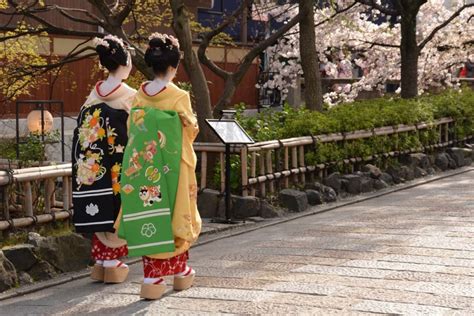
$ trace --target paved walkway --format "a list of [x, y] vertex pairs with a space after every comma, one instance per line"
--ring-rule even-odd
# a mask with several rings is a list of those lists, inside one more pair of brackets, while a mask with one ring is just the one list
[[192, 252], [192, 265], [199, 274], [196, 287], [181, 293], [169, 292], [162, 300], [153, 302], [140, 301], [138, 294], [142, 265], [134, 265], [130, 279], [123, 285], [106, 285], [93, 283], [87, 279], [78, 280], [24, 296], [0, 302], [0, 315], [40, 314], [96, 315], [113, 314], [133, 315], [210, 314], [222, 313], [245, 314], [361, 314], [378, 313], [446, 315], [474, 315], [474, 172], [467, 173], [324, 213], [269, 227], [235, 237], [224, 239], [199, 247]]

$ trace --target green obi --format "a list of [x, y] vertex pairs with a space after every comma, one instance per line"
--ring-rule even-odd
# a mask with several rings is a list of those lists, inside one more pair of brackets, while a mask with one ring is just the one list
[[182, 145], [182, 127], [177, 111], [164, 111], [149, 107], [132, 108], [130, 115], [129, 140], [124, 155], [121, 179], [122, 214], [118, 235], [127, 241], [130, 256], [144, 256], [175, 251], [174, 238], [172, 228], [172, 217], [178, 186]]

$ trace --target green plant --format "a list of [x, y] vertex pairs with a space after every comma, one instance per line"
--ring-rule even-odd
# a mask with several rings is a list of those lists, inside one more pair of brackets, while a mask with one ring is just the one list
[[[245, 116], [244, 111], [246, 107], [243, 103], [236, 105], [237, 119], [255, 141], [262, 141], [295, 137], [343, 132], [347, 133], [359, 130], [371, 130], [382, 126], [412, 125], [423, 122], [428, 123], [443, 117], [450, 117], [456, 120], [449, 131], [459, 138], [474, 134], [474, 91], [468, 88], [460, 91], [455, 90], [447, 91], [441, 94], [424, 96], [413, 99], [385, 98], [358, 101], [351, 103], [338, 105], [321, 113], [307, 110], [303, 107], [295, 108], [285, 105], [281, 111], [266, 110], [254, 116]], [[305, 157], [306, 164], [314, 165], [322, 163], [337, 162], [335, 168], [344, 168], [339, 162], [352, 157], [365, 157], [388, 152], [418, 149], [438, 142], [440, 135], [438, 127], [431, 127], [424, 130], [405, 132], [384, 136], [375, 136], [363, 139], [317, 144], [314, 150], [307, 150]], [[240, 182], [240, 160], [236, 158], [232, 160], [232, 188], [236, 191]], [[217, 166], [214, 181], [219, 184], [220, 170]]]

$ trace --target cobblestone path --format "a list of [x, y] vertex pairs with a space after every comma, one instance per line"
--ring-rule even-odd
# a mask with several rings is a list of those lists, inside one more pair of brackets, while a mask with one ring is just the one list
[[24, 296], [0, 302], [0, 315], [41, 314], [96, 315], [162, 315], [185, 314], [191, 315], [224, 313], [239, 314], [317, 314], [322, 315], [388, 313], [393, 314], [474, 315], [474, 172], [466, 173], [324, 213], [303, 218], [230, 238], [223, 239], [192, 250], [192, 265], [199, 275], [195, 288], [179, 293], [170, 291], [162, 300], [154, 302], [140, 301], [138, 294], [142, 267], [138, 264], [134, 265], [129, 280], [123, 285], [106, 285], [94, 283], [87, 279], [81, 279]]

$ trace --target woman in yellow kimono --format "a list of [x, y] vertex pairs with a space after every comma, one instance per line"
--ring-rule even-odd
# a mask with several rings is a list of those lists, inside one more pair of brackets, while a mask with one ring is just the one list
[[197, 207], [197, 184], [195, 172], [196, 164], [196, 157], [192, 145], [199, 131], [196, 117], [192, 110], [189, 93], [179, 88], [171, 82], [176, 73], [180, 58], [179, 43], [174, 37], [165, 34], [153, 33], [149, 39], [149, 45], [145, 55], [145, 60], [148, 66], [152, 67], [155, 75], [155, 80], [142, 83], [133, 103], [133, 107], [152, 107], [162, 110], [177, 111], [182, 123], [182, 152], [180, 164], [180, 171], [175, 205], [172, 220], [172, 227], [175, 243], [175, 251], [171, 253], [162, 253], [143, 257], [144, 271], [144, 281], [141, 292], [142, 297], [148, 299], [159, 299], [166, 289], [163, 276], [174, 275], [174, 290], [184, 290], [192, 286], [195, 273], [186, 263], [188, 259], [188, 251], [192, 244], [196, 241], [201, 230], [201, 219]]

